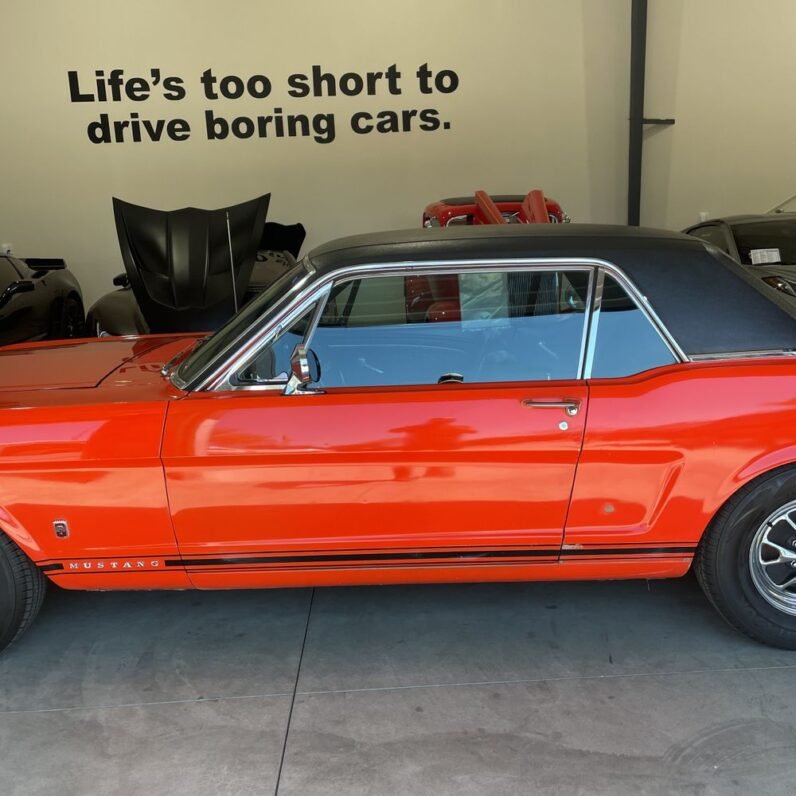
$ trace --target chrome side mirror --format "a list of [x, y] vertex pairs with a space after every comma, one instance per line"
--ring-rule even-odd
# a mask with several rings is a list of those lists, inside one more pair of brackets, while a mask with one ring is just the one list
[[320, 363], [315, 353], [304, 344], [300, 343], [295, 346], [290, 359], [290, 375], [282, 395], [292, 395], [298, 391], [305, 392], [308, 385], [320, 380]]

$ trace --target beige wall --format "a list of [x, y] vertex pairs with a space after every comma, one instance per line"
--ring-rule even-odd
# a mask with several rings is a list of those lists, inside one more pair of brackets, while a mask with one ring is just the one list
[[[403, 0], [399, 5], [356, 0], [274, 2], [231, 0], [223, 4], [208, 0], [73, 0], [68, 3], [34, 3], [27, 0], [4, 0], [0, 95], [4, 113], [0, 133], [0, 241], [10, 241], [19, 255], [64, 255], [77, 273], [90, 301], [110, 287], [110, 277], [121, 269], [111, 209], [111, 196], [157, 207], [220, 206], [272, 190], [271, 219], [304, 222], [309, 231], [308, 246], [347, 233], [418, 225], [423, 206], [433, 199], [483, 188], [495, 192], [523, 192], [537, 186], [559, 199], [573, 218], [620, 222], [624, 216], [628, 25], [626, 0], [435, 0]], [[210, 106], [225, 116], [271, 113], [276, 106], [287, 112], [335, 112], [337, 140], [323, 145], [308, 139], [203, 141], [203, 111]], [[69, 103], [66, 71], [77, 69], [86, 87], [96, 68], [146, 76], [151, 67], [186, 78], [187, 99], [174, 103], [154, 96], [145, 102]], [[289, 73], [308, 70], [314, 62], [333, 72], [381, 70], [396, 62], [404, 74], [402, 96], [290, 99], [283, 84]], [[187, 142], [90, 144], [84, 127], [102, 112], [125, 119], [132, 110], [147, 118], [183, 116], [195, 130]], [[352, 111], [436, 107], [451, 130], [357, 136], [346, 127]], [[270, 98], [209, 101], [203, 97], [197, 77], [210, 66], [219, 74], [268, 74], [275, 86]], [[412, 74], [425, 61], [434, 69], [452, 68], [459, 74], [460, 87], [454, 94], [423, 97]]]
[[[0, 242], [10, 241], [19, 255], [64, 255], [80, 277], [89, 301], [103, 293], [121, 267], [110, 203], [111, 195], [157, 207], [220, 206], [272, 190], [271, 219], [304, 222], [309, 231], [308, 246], [348, 233], [417, 225], [423, 205], [442, 196], [473, 191], [522, 192], [537, 186], [559, 199], [575, 220], [621, 223], [625, 218], [630, 0], [407, 0], [391, 6], [366, 0], [294, 0], [290, 3], [232, 0], [222, 5], [210, 0], [74, 0], [65, 4], [4, 0], [0, 57], [0, 180]], [[794, 74], [789, 55], [796, 22], [796, 1], [773, 0], [758, 5], [738, 0], [650, 0], [646, 114], [677, 117], [674, 128], [650, 129], [646, 135], [642, 222], [677, 229], [696, 220], [700, 210], [715, 214], [764, 210], [796, 191]], [[284, 112], [335, 113], [337, 136], [330, 145], [299, 138], [206, 141], [202, 113], [209, 107], [226, 117]], [[96, 68], [146, 76], [151, 67], [185, 78], [188, 97], [177, 103], [154, 96], [145, 102], [70, 103], [66, 72], [77, 69], [86, 87]], [[395, 62], [403, 73], [401, 95], [293, 99], [285, 94], [288, 74], [308, 70], [314, 62], [333, 72], [382, 70]], [[86, 139], [85, 126], [103, 112], [122, 120], [133, 111], [146, 118], [183, 117], [194, 127], [190, 141], [93, 145]], [[353, 111], [436, 107], [450, 130], [356, 136], [347, 125]], [[275, 86], [269, 98], [208, 101], [197, 79], [208, 66], [218, 74], [267, 74]], [[421, 96], [412, 73], [424, 61], [435, 69], [453, 68], [460, 76], [459, 90], [448, 95]]]
[[792, 57], [796, 19], [795, 0], [768, 0], [759, 4], [741, 0], [650, 0], [646, 115], [676, 117], [675, 127], [649, 130], [645, 144], [642, 223], [678, 228], [697, 222], [700, 210], [715, 215], [765, 211], [796, 192], [796, 73]]

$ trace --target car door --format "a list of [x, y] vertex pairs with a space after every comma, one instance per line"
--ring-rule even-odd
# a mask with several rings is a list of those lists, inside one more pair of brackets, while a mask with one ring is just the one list
[[[195, 585], [204, 586], [314, 582], [358, 569], [410, 569], [551, 562], [557, 561], [584, 428], [589, 392], [581, 376], [592, 267], [570, 266], [445, 269], [412, 275], [372, 273], [342, 278], [318, 295], [297, 299], [294, 311], [234, 377], [232, 390], [194, 393], [170, 407], [163, 443], [163, 458], [176, 536]], [[307, 344], [320, 373], [308, 390], [282, 394], [295, 343]]]

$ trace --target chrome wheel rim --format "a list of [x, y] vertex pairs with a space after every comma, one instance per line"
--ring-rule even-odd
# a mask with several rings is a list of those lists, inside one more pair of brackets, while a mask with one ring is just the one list
[[770, 604], [779, 610], [790, 615], [796, 616], [796, 501], [792, 501], [777, 510], [767, 518], [754, 535], [749, 552], [750, 572], [753, 584], [762, 597]]

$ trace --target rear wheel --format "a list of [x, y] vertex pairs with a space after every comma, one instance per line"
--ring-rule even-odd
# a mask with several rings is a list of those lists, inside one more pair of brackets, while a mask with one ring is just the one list
[[61, 306], [57, 317], [53, 320], [51, 336], [56, 339], [70, 339], [84, 336], [85, 316], [83, 304], [78, 297], [71, 295], [65, 298]]
[[777, 647], [796, 650], [796, 470], [790, 468], [777, 471], [756, 481], [743, 489], [726, 504], [716, 516], [701, 543], [695, 561], [695, 572], [702, 587], [721, 615], [733, 626], [759, 641]]
[[41, 606], [46, 589], [46, 579], [39, 570], [9, 538], [0, 532], [0, 650], [10, 645], [21, 635], [34, 620]]

